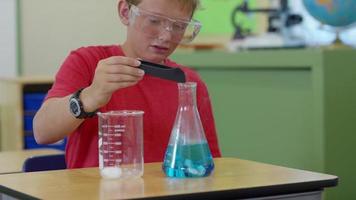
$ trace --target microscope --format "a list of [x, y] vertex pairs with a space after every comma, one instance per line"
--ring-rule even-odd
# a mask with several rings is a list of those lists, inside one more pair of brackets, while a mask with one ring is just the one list
[[[300, 24], [303, 20], [300, 15], [291, 13], [288, 4], [288, 0], [278, 0], [278, 4], [277, 8], [250, 8], [248, 0], [243, 0], [233, 11], [231, 16], [231, 20], [235, 30], [231, 44], [233, 49], [237, 50], [241, 49], [278, 48], [299, 48], [305, 46], [303, 41], [299, 38], [295, 37], [291, 31], [291, 28], [296, 25]], [[266, 33], [258, 35], [253, 35], [250, 29], [244, 27], [240, 24], [236, 20], [239, 13], [246, 15], [257, 14], [266, 14], [268, 19]]]

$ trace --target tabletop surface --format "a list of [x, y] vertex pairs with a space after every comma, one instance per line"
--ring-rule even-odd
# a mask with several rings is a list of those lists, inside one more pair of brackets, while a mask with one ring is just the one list
[[35, 149], [31, 150], [13, 151], [6, 151], [0, 152], [0, 174], [11, 173], [15, 173], [22, 172], [22, 167], [25, 160], [30, 157], [38, 155], [46, 155], [59, 154], [63, 154], [64, 152], [59, 150], [53, 149]]
[[271, 195], [318, 190], [337, 185], [338, 177], [330, 175], [300, 170], [233, 158], [214, 158], [215, 170], [209, 177], [201, 178], [190, 178], [182, 179], [165, 177], [161, 169], [161, 163], [151, 163], [145, 164], [144, 175], [142, 178], [121, 180], [107, 180], [101, 179], [98, 168], [89, 168], [41, 172], [23, 173], [3, 175], [0, 176], [0, 192], [23, 198], [34, 197], [42, 199], [119, 199], [142, 198], [166, 198], [170, 197], [183, 198], [192, 198], [204, 195], [209, 195], [206, 197], [223, 197], [227, 195], [232, 195], [236, 197], [246, 197], [266, 195]]

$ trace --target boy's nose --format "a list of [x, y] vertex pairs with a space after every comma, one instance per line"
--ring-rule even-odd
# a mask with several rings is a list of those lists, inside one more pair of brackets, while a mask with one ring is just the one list
[[162, 41], [169, 41], [173, 38], [172, 36], [173, 34], [171, 26], [164, 26], [166, 27], [162, 28], [159, 34], [159, 35], [158, 39]]
[[163, 29], [167, 31], [172, 32], [173, 31], [172, 24], [168, 23], [167, 23], [163, 25]]

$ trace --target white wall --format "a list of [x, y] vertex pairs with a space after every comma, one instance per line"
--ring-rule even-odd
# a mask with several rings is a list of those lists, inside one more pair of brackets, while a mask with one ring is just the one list
[[83, 46], [94, 45], [117, 44], [123, 41], [126, 35], [126, 30], [119, 20], [117, 10], [117, 4], [118, 0], [20, 0], [21, 38], [21, 47], [22, 53], [21, 57], [22, 65], [22, 71], [24, 75], [54, 75], [63, 61], [70, 51]]
[[17, 74], [17, 53], [16, 49], [17, 47], [16, 24], [16, 0], [0, 0], [0, 77], [15, 77]]

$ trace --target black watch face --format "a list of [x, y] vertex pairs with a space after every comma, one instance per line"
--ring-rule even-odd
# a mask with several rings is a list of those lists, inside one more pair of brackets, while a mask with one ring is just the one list
[[80, 115], [81, 112], [79, 102], [75, 99], [71, 99], [70, 102], [70, 111], [72, 112], [75, 117], [81, 116]]

